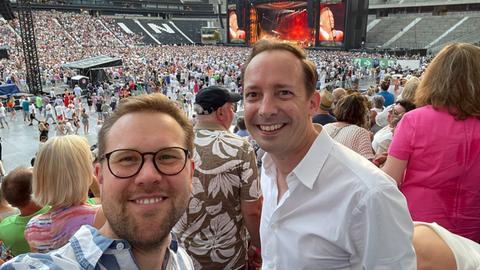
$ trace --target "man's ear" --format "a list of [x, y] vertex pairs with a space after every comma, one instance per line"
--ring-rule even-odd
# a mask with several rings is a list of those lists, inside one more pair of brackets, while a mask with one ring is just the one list
[[215, 113], [216, 119], [220, 121], [223, 121], [225, 116], [225, 110], [224, 106], [220, 107], [215, 111]]
[[317, 91], [315, 89], [311, 97], [310, 98], [309, 106], [310, 114], [313, 116], [317, 111], [319, 107], [320, 103], [320, 93]]
[[189, 177], [190, 183], [190, 187], [192, 191], [193, 188], [193, 180], [192, 182], [193, 178], [195, 169], [195, 163], [193, 159], [189, 159], [189, 160], [191, 163], [191, 169]]
[[97, 183], [98, 181], [99, 186], [102, 186], [103, 184], [103, 180], [102, 167], [100, 163], [101, 162], [98, 162], [94, 163], [94, 173]]

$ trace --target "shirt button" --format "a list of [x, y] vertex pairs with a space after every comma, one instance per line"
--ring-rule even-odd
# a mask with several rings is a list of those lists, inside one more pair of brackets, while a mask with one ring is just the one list
[[124, 249], [125, 245], [124, 244], [120, 242], [121, 243], [117, 243], [116, 248], [117, 250], [121, 250]]
[[270, 269], [274, 269], [275, 267], [275, 263], [271, 262], [269, 263], [268, 264], [268, 268]]

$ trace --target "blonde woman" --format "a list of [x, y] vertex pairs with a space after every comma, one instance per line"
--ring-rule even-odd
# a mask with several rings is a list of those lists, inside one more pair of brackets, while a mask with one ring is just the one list
[[26, 227], [25, 237], [31, 248], [32, 252], [47, 252], [63, 246], [82, 225], [91, 225], [99, 228], [103, 223], [103, 215], [96, 215], [100, 207], [86, 204], [89, 188], [94, 180], [92, 164], [92, 156], [89, 145], [85, 139], [75, 135], [67, 135], [53, 138], [46, 142], [37, 155], [33, 173], [33, 181], [32, 186], [34, 198], [39, 205], [50, 205], [51, 209], [46, 213], [32, 218]]

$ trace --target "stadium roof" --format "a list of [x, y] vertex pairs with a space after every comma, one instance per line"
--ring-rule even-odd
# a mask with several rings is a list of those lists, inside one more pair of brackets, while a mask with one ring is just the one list
[[74, 69], [97, 69], [122, 66], [123, 62], [121, 58], [114, 58], [107, 56], [98, 56], [96, 57], [95, 57], [84, 59], [78, 61], [72, 62], [62, 65], [62, 67], [64, 67]]

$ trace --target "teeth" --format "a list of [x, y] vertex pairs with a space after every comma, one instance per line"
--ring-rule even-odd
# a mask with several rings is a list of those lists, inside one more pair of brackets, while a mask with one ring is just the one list
[[150, 204], [157, 203], [163, 200], [163, 198], [159, 197], [160, 198], [141, 199], [135, 200], [135, 203], [139, 204], [143, 204], [145, 205]]
[[283, 126], [283, 124], [277, 124], [273, 125], [260, 125], [260, 129], [264, 131], [273, 131], [277, 130]]

